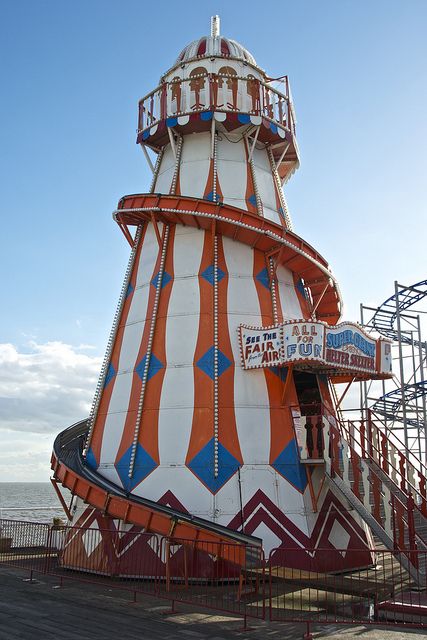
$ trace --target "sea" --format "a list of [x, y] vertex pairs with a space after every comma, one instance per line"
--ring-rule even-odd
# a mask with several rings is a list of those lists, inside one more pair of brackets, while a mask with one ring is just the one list
[[[59, 517], [66, 521], [66, 518], [58, 497], [51, 483], [49, 482], [39, 482], [35, 483], [25, 482], [0, 482], [0, 519], [5, 520], [21, 520], [46, 523], [51, 523], [54, 517]], [[69, 492], [62, 492], [68, 505], [71, 497]]]

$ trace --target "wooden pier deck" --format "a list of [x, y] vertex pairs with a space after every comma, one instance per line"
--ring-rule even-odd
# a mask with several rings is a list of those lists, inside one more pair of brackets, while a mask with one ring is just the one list
[[[242, 620], [237, 616], [190, 608], [179, 603], [176, 615], [164, 615], [170, 608], [170, 603], [160, 599], [139, 594], [135, 605], [128, 593], [101, 587], [97, 585], [68, 581], [60, 588], [56, 577], [36, 574], [34, 583], [28, 582], [28, 573], [12, 567], [0, 567], [0, 640], [159, 640], [185, 639], [216, 640], [243, 638], [250, 640], [284, 640], [302, 638], [305, 629], [304, 625], [289, 623], [273, 623], [256, 620], [250, 620], [251, 632], [242, 631]], [[409, 640], [427, 637], [425, 630], [404, 630], [396, 628], [328, 625], [313, 627], [315, 638], [327, 638], [331, 640], [351, 640], [361, 635], [368, 640]]]

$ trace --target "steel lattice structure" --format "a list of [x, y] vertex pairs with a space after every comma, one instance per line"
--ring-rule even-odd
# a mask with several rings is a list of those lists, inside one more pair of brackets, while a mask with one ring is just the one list
[[[425, 378], [425, 365], [427, 354], [427, 342], [422, 340], [420, 314], [413, 308], [427, 297], [427, 279], [406, 287], [395, 281], [395, 293], [375, 309], [361, 305], [361, 321], [368, 329], [373, 330], [393, 340], [398, 353], [399, 366], [396, 372], [395, 388], [387, 391], [383, 382], [381, 396], [375, 399], [369, 396], [367, 385], [363, 385], [364, 406], [371, 402], [371, 408], [383, 417], [390, 429], [403, 430], [407, 448], [417, 451], [419, 456], [427, 456], [426, 402], [427, 396], [427, 382]], [[364, 323], [364, 310], [375, 312], [368, 322]], [[410, 366], [405, 364], [405, 360], [410, 360]]]

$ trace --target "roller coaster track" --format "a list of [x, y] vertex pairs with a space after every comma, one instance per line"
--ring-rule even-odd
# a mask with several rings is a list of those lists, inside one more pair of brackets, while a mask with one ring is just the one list
[[[420, 351], [420, 358], [424, 357], [427, 352], [427, 342], [417, 341], [407, 333], [399, 331], [397, 327], [398, 314], [402, 314], [427, 296], [427, 279], [407, 287], [399, 286], [399, 291], [390, 297], [378, 308], [370, 322], [371, 326], [381, 334], [395, 341], [418, 347]], [[413, 407], [413, 403], [427, 395], [427, 381], [424, 380], [410, 384], [405, 384], [383, 395], [373, 404], [372, 409], [377, 413], [392, 421], [406, 422], [407, 425], [424, 430], [426, 426], [423, 419], [418, 414], [417, 409]], [[405, 418], [400, 412], [405, 403]], [[414, 418], [411, 414], [417, 414]], [[406, 415], [408, 410], [410, 415]]]
[[[380, 414], [389, 420], [403, 420], [399, 413], [402, 403], [402, 392], [401, 388], [396, 388], [379, 398], [371, 408], [378, 414]], [[411, 403], [424, 396], [427, 395], [427, 381], [423, 381], [413, 384], [408, 384], [404, 386], [404, 392], [405, 402], [408, 408], [411, 408]], [[413, 418], [406, 416], [406, 423], [411, 426], [424, 429], [424, 421], [418, 418]]]
[[[398, 341], [398, 330], [395, 326], [398, 312], [402, 313], [420, 301], [427, 296], [427, 279], [408, 287], [401, 287], [398, 292], [383, 302], [374, 315], [371, 322], [372, 327], [381, 334], [395, 341]], [[412, 339], [403, 333], [401, 336], [401, 341], [407, 344], [412, 344]], [[418, 346], [420, 344], [423, 349], [427, 351], [427, 343], [414, 341], [414, 345]], [[398, 299], [398, 306], [396, 303]]]

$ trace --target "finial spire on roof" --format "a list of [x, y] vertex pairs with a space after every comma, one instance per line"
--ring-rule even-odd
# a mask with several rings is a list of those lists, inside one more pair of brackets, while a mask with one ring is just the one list
[[211, 37], [218, 37], [220, 34], [220, 19], [219, 15], [216, 15], [211, 17]]

